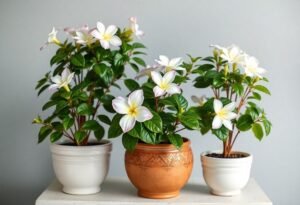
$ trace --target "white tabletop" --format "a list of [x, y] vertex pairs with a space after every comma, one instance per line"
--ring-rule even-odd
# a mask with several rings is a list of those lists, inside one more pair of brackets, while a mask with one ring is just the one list
[[199, 180], [192, 180], [182, 189], [181, 193], [178, 197], [170, 199], [156, 200], [143, 198], [136, 196], [136, 190], [127, 178], [107, 178], [102, 187], [102, 192], [92, 195], [80, 196], [65, 194], [61, 192], [61, 185], [55, 180], [39, 197], [36, 202], [36, 205], [155, 205], [153, 204], [162, 205], [272, 205], [272, 203], [263, 191], [255, 181], [254, 178], [250, 180], [247, 186], [243, 191], [241, 195], [233, 197], [222, 197], [211, 195], [205, 184]]

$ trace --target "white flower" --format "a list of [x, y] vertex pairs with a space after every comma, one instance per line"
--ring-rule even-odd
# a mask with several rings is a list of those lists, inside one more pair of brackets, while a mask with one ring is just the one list
[[141, 90], [136, 90], [129, 95], [128, 99], [122, 98], [124, 97], [119, 97], [115, 98], [112, 102], [112, 105], [115, 111], [120, 114], [125, 114], [121, 119], [119, 123], [124, 133], [125, 133], [131, 130], [134, 126], [136, 122], [136, 121], [141, 122], [143, 122], [149, 120], [153, 117], [152, 113], [146, 107], [142, 106], [144, 100], [143, 91]]
[[117, 31], [117, 27], [115, 25], [111, 25], [106, 28], [108, 29], [105, 29], [105, 27], [101, 22], [97, 22], [97, 29], [93, 30], [91, 33], [91, 35], [100, 40], [101, 45], [104, 49], [108, 49], [110, 46], [110, 44], [114, 46], [118, 47], [122, 44], [121, 39], [117, 36], [115, 35]]
[[222, 50], [227, 48], [223, 47], [220, 47], [222, 46], [212, 44], [212, 45], [209, 46], [212, 47], [217, 50], [221, 52], [224, 51]]
[[61, 45], [61, 43], [57, 38], [57, 36], [56, 36], [58, 32], [55, 28], [54, 26], [52, 30], [48, 35], [48, 39], [46, 43], [39, 49], [42, 50], [49, 44], [54, 44], [52, 43], [59, 45]]
[[153, 90], [155, 97], [163, 96], [166, 93], [171, 95], [176, 93], [180, 93], [181, 92], [179, 87], [174, 83], [172, 83], [175, 78], [176, 73], [174, 72], [176, 71], [170, 71], [166, 73], [163, 77], [158, 72], [154, 71], [151, 72], [152, 79], [156, 84], [157, 86], [154, 87]]
[[191, 98], [193, 102], [194, 102], [200, 105], [201, 106], [203, 106], [207, 101], [207, 99], [205, 95], [204, 95], [200, 97], [194, 96], [194, 94]]
[[152, 65], [154, 66], [147, 65], [147, 67], [143, 69], [136, 75], [135, 79], [138, 79], [142, 77], [146, 76], [150, 77], [151, 76], [151, 72], [154, 71], [159, 71], [159, 69], [158, 65]]
[[135, 35], [136, 36], [139, 38], [143, 36], [144, 36], [144, 32], [141, 30], [139, 30], [139, 25], [137, 23], [137, 18], [135, 17], [130, 17], [130, 20], [129, 18], [131, 25], [131, 29], [132, 31]]
[[216, 99], [214, 101], [214, 110], [216, 114], [213, 120], [212, 127], [214, 129], [218, 129], [222, 127], [222, 123], [227, 129], [232, 130], [232, 124], [231, 120], [236, 118], [237, 116], [237, 114], [233, 112], [232, 112], [235, 108], [235, 102], [232, 102], [223, 107], [223, 105], [221, 101]]
[[169, 59], [169, 58], [163, 55], [160, 55], [159, 58], [159, 60], [155, 60], [158, 64], [164, 67], [166, 73], [167, 72], [173, 70], [186, 70], [183, 68], [179, 66], [183, 63], [181, 62], [183, 62], [181, 58], [174, 58], [170, 60]]
[[57, 89], [63, 87], [64, 87], [65, 90], [69, 92], [70, 90], [68, 85], [70, 84], [74, 76], [74, 72], [70, 73], [69, 69], [65, 68], [61, 75], [62, 76], [57, 75], [53, 77], [51, 77], [51, 81], [54, 83], [49, 87], [50, 90]]
[[48, 35], [48, 44], [52, 43], [59, 44], [60, 44], [60, 42], [57, 38], [56, 36], [58, 32], [55, 28], [54, 26], [52, 30]]
[[85, 26], [79, 29], [80, 30], [75, 31], [75, 35], [73, 37], [76, 41], [76, 43], [84, 45], [88, 45], [92, 44], [95, 40], [93, 36], [91, 34], [89, 30], [88, 26]]
[[220, 57], [228, 61], [228, 63], [232, 64], [234, 63], [238, 64], [243, 62], [244, 58], [244, 54], [243, 51], [240, 50], [240, 48], [234, 45], [232, 45], [227, 48], [222, 48], [222, 51]]
[[253, 77], [258, 76], [256, 77], [262, 78], [261, 74], [263, 74], [267, 71], [263, 68], [259, 67], [259, 63], [257, 59], [254, 57], [249, 56], [245, 56], [244, 60], [244, 64], [245, 72], [247, 76]]

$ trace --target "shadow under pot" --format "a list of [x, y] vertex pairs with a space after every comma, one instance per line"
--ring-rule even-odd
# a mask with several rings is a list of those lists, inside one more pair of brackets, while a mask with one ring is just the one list
[[126, 151], [125, 156], [125, 167], [128, 176], [133, 185], [137, 188], [139, 196], [147, 198], [158, 199], [170, 198], [178, 196], [182, 187], [186, 184], [191, 174], [193, 163], [193, 156], [190, 144], [190, 140], [184, 137], [184, 142], [180, 150], [171, 144], [161, 144], [153, 145], [142, 143], [138, 143], [134, 151]]
[[99, 142], [91, 142], [85, 146], [77, 146], [69, 144], [51, 144], [50, 147], [52, 154], [53, 166], [56, 177], [63, 186], [63, 190], [62, 191], [68, 194], [81, 195], [93, 194], [101, 191], [100, 186], [105, 179], [107, 175], [109, 168], [110, 159], [110, 155], [112, 148], [112, 143], [107, 140], [103, 140]]
[[222, 152], [218, 151], [211, 152], [205, 152], [201, 154], [201, 158], [203, 174], [204, 179], [206, 183], [211, 190], [212, 194], [220, 196], [232, 196], [240, 194], [242, 189], [246, 186], [249, 180], [251, 168], [252, 160], [252, 155], [244, 152], [233, 152], [231, 153], [237, 157], [233, 158], [220, 158]]

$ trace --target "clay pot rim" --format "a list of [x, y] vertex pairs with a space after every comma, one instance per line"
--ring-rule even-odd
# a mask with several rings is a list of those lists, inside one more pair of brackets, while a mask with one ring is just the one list
[[[142, 143], [138, 142], [135, 149], [141, 150], [145, 149], [150, 150], [178, 150], [174, 145], [170, 143], [171, 144], [150, 144]], [[184, 141], [180, 149], [185, 149], [190, 147], [191, 142], [188, 138], [184, 137], [183, 136], [183, 141]]]

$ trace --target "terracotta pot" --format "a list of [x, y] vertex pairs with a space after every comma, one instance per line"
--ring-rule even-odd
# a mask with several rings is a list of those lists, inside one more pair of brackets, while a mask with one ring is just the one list
[[185, 138], [183, 146], [179, 150], [170, 144], [165, 144], [151, 145], [142, 143], [138, 143], [134, 151], [132, 152], [126, 151], [125, 156], [125, 165], [127, 174], [131, 182], [138, 190], [138, 196], [155, 199], [171, 198], [179, 195], [181, 189], [186, 183], [190, 177], [193, 165], [193, 156], [189, 140]]
[[246, 157], [240, 158], [216, 158], [207, 156], [207, 154], [212, 153], [223, 153], [220, 151], [215, 151], [211, 152], [205, 152], [201, 154], [201, 158], [202, 164], [203, 174], [206, 184], [210, 187], [212, 194], [222, 196], [232, 196], [240, 194], [241, 190], [245, 187], [249, 179], [252, 161], [252, 155], [244, 152], [232, 152], [244, 155]]

